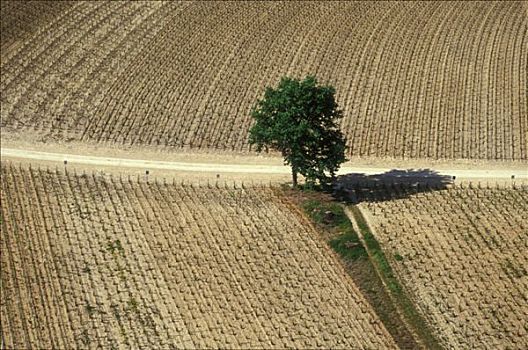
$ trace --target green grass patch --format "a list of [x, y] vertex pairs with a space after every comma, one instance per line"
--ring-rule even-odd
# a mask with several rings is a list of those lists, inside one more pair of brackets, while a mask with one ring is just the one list
[[339, 204], [335, 203], [324, 203], [319, 200], [315, 199], [306, 200], [303, 204], [303, 208], [307, 213], [316, 223], [331, 226], [351, 225], [342, 208]]
[[394, 259], [397, 261], [403, 261], [404, 259], [404, 257], [398, 253], [395, 253], [394, 255]]
[[325, 227], [325, 229], [333, 231], [334, 235], [329, 244], [341, 257], [354, 261], [360, 258], [367, 258], [367, 253], [348, 218], [344, 212], [343, 207], [336, 203], [325, 203], [315, 199], [311, 199], [303, 202], [302, 206], [304, 210], [314, 222]]
[[330, 241], [330, 246], [340, 255], [353, 261], [360, 258], [367, 258], [367, 253], [356, 234], [354, 233], [345, 233], [340, 235], [336, 238]]
[[115, 254], [119, 254], [123, 256], [124, 256], [124, 250], [120, 240], [116, 240], [114, 241], [109, 241], [107, 244], [106, 249], [114, 255]]
[[[372, 233], [359, 209], [355, 206], [349, 206], [352, 212], [365, 241], [367, 248], [371, 255], [373, 264], [376, 266], [382, 278], [390, 291], [396, 302], [404, 313], [404, 317], [423, 342], [428, 349], [441, 349], [439, 342], [434, 336], [430, 328], [422, 317], [415, 308], [412, 302], [405, 293], [403, 289], [391, 268], [379, 243]], [[394, 258], [400, 261], [404, 258], [398, 254], [402, 259]]]

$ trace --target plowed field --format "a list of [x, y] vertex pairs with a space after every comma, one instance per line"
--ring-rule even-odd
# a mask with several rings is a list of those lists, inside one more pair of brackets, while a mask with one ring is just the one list
[[360, 207], [367, 216], [376, 236], [397, 273], [418, 307], [431, 323], [438, 336], [447, 347], [457, 349], [528, 349], [528, 190], [527, 186], [519, 188], [467, 188], [456, 187], [441, 191], [421, 193], [407, 197], [396, 191], [377, 196], [371, 196], [370, 201], [361, 203]]
[[1, 277], [2, 286], [1, 313], [3, 344], [9, 348], [220, 348], [395, 348], [394, 342], [369, 305], [315, 230], [298, 211], [269, 188], [196, 187], [87, 175], [62, 174], [43, 170], [13, 167], [2, 162], [1, 183], [2, 218]]
[[301, 77], [312, 74], [336, 86], [338, 102], [346, 115], [341, 126], [348, 138], [349, 156], [528, 160], [527, 64], [528, 58], [528, 7], [525, 2], [370, 2], [104, 2], [96, 1], [54, 6], [39, 3], [2, 2], [1, 123], [4, 132], [35, 130], [41, 139], [78, 140], [174, 149], [185, 148], [246, 152], [251, 108], [267, 86], [276, 84], [282, 75]]

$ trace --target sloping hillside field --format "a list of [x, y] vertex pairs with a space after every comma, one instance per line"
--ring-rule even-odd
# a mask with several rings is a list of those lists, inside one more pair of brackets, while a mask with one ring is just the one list
[[138, 182], [134, 179], [67, 174], [17, 167], [2, 162], [1, 183], [2, 218], [1, 277], [2, 286], [1, 313], [3, 343], [9, 348], [242, 348], [364, 348], [375, 349], [396, 348], [395, 343], [368, 303], [314, 229], [299, 212], [269, 188], [194, 187], [187, 185]]
[[528, 7], [525, 2], [422, 2], [143, 2], [93, 1], [64, 4], [2, 2], [1, 123], [3, 133], [35, 130], [41, 140], [79, 140], [124, 145], [146, 145], [162, 148], [193, 148], [209, 150], [249, 151], [247, 140], [251, 119], [248, 113], [267, 85], [275, 85], [283, 74], [299, 77], [312, 74], [336, 87], [338, 101], [345, 115], [341, 125], [347, 137], [351, 156], [528, 160], [527, 68], [528, 54]]
[[[399, 348], [528, 350], [528, 186], [525, 181], [528, 173], [528, 1], [507, 1], [0, 1], [0, 136], [2, 140], [0, 170], [0, 349], [85, 349], [219, 349], [393, 349]], [[282, 77], [303, 78], [309, 75], [335, 87], [337, 103], [343, 111], [340, 128], [347, 139], [346, 157], [332, 190], [271, 186], [291, 174], [276, 153], [257, 155], [248, 143], [252, 109], [268, 87], [276, 87]], [[323, 150], [314, 150], [310, 164], [322, 164]], [[243, 185], [257, 179], [270, 185]]]
[[368, 197], [360, 206], [374, 230], [376, 236], [395, 270], [422, 313], [429, 321], [446, 347], [456, 349], [528, 349], [528, 186], [516, 188], [477, 187], [469, 188], [456, 187], [439, 191], [415, 194], [407, 197], [396, 191], [390, 191]]

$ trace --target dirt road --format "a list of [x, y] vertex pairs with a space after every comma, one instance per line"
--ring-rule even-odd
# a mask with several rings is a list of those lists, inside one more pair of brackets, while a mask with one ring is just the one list
[[[222, 162], [217, 163], [196, 161], [188, 159], [184, 161], [169, 161], [157, 159], [135, 159], [64, 153], [56, 153], [14, 148], [1, 148], [1, 159], [24, 160], [34, 163], [46, 162], [47, 164], [64, 165], [66, 160], [66, 165], [74, 168], [85, 165], [106, 168], [120, 168], [121, 173], [130, 170], [173, 172], [192, 172], [187, 176], [194, 177], [193, 173], [238, 174], [249, 179], [254, 175], [261, 174], [290, 176], [290, 168], [280, 164], [276, 158], [261, 161], [258, 165], [252, 162], [253, 157], [247, 157], [248, 163], [243, 156], [235, 157], [230, 163]], [[515, 168], [501, 168], [462, 169], [458, 168], [450, 169], [445, 168], [433, 169], [439, 175], [454, 176], [461, 180], [486, 179], [511, 180], [513, 175], [515, 180], [528, 180], [528, 166], [521, 165]], [[368, 175], [384, 173], [396, 168], [390, 164], [385, 167], [360, 165], [351, 167], [347, 163], [339, 170], [338, 175], [357, 173]]]

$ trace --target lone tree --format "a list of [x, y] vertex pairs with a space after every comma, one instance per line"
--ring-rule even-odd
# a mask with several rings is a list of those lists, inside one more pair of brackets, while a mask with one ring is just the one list
[[335, 89], [331, 86], [324, 86], [318, 85], [316, 78], [308, 75], [303, 81], [283, 76], [276, 90], [267, 86], [263, 100], [258, 101], [250, 115], [257, 121], [250, 130], [249, 143], [256, 146], [256, 151], [261, 152], [263, 147], [275, 149], [281, 152], [285, 162], [292, 167], [292, 174], [293, 186], [297, 188], [297, 178], [298, 172], [305, 177], [307, 184], [314, 185], [317, 181], [324, 186], [329, 185], [335, 177], [335, 173], [339, 168], [340, 164], [346, 161], [344, 153], [346, 148], [344, 137], [337, 124], [342, 115], [342, 111], [338, 107], [334, 97]]

